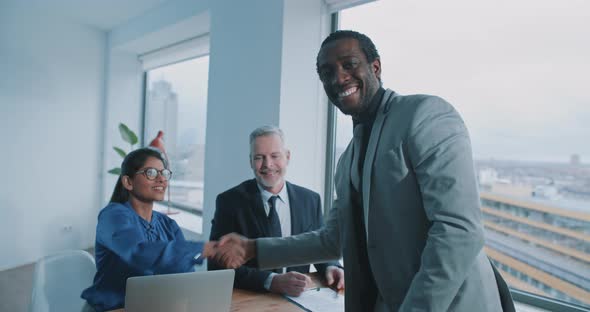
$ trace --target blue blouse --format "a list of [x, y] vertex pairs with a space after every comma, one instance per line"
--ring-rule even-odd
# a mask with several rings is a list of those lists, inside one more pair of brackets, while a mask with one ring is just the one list
[[193, 271], [193, 264], [201, 264], [203, 260], [194, 260], [195, 256], [203, 250], [203, 243], [186, 241], [179, 227], [175, 221], [163, 214], [153, 211], [151, 222], [147, 222], [136, 213], [128, 202], [124, 204], [118, 203], [110, 203], [99, 213], [96, 234], [95, 249], [97, 272], [94, 278], [93, 285], [82, 292], [81, 297], [98, 311], [102, 311], [123, 308], [124, 306], [126, 281], [128, 277], [173, 273], [181, 273]]

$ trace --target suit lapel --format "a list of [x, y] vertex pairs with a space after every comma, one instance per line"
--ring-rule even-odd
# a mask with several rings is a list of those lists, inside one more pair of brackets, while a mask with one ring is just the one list
[[[336, 192], [334, 200], [336, 200], [341, 197], [342, 198], [350, 198], [351, 191], [352, 185], [352, 175], [351, 171], [354, 154], [354, 143], [352, 140], [348, 145], [343, 153], [337, 163], [337, 167], [334, 176], [334, 181]], [[340, 203], [339, 209], [347, 210], [346, 206], [347, 207], [352, 207], [352, 205], [343, 205], [346, 201], [342, 200]]]
[[362, 125], [358, 125], [354, 128], [353, 141], [353, 155], [352, 160], [350, 164], [350, 179], [353, 186], [357, 192], [360, 192], [360, 176], [361, 174], [359, 170], [359, 163], [358, 165], [359, 160], [360, 148], [362, 143], [361, 142], [363, 131]]
[[297, 212], [301, 210], [298, 208], [299, 203], [299, 199], [295, 191], [293, 186], [288, 182], [286, 182], [287, 190], [289, 198], [289, 204], [291, 220], [291, 235], [299, 234], [303, 231], [302, 224], [303, 226], [302, 214]]
[[364, 209], [364, 218], [367, 240], [369, 231], [368, 222], [369, 211], [372, 169], [372, 165], [374, 160], [377, 147], [383, 125], [390, 107], [390, 99], [394, 93], [392, 90], [387, 89], [380, 104], [371, 132], [363, 165], [362, 180], [363, 207]]
[[258, 226], [262, 233], [264, 237], [270, 237], [270, 230], [269, 225], [267, 221], [267, 216], [263, 206], [261, 194], [255, 179], [248, 185], [247, 195], [249, 199], [249, 203], [256, 220]]

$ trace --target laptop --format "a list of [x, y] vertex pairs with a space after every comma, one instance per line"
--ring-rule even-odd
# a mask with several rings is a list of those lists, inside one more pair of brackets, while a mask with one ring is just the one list
[[217, 271], [209, 271], [133, 277], [127, 279], [126, 287], [125, 312], [195, 312], [199, 311], [212, 312], [226, 312], [230, 310], [235, 270], [219, 270]]

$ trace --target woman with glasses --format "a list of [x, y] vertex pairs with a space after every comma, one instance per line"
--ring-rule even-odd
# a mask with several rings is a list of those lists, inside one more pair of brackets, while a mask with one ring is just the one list
[[165, 215], [153, 210], [154, 201], [163, 201], [168, 182], [172, 175], [161, 152], [155, 148], [148, 147], [135, 150], [128, 154], [123, 161], [120, 174], [109, 204], [99, 212], [96, 234], [95, 250], [97, 271], [92, 286], [83, 291], [82, 296], [97, 312], [123, 308], [124, 304], [126, 281], [128, 277], [193, 271], [193, 265], [202, 263], [203, 258], [213, 256], [215, 252], [215, 245], [212, 241], [206, 243], [186, 241], [176, 222]]

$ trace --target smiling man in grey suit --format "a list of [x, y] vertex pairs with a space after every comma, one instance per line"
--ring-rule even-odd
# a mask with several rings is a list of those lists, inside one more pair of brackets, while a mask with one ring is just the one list
[[317, 71], [330, 101], [354, 121], [354, 136], [338, 163], [335, 179], [337, 197], [325, 226], [318, 231], [285, 238], [248, 240], [233, 234], [222, 239], [221, 244], [237, 244], [246, 249], [247, 259], [256, 256], [260, 267], [277, 267], [344, 257], [346, 288], [345, 311], [515, 311], [508, 288], [483, 251], [484, 235], [480, 212], [480, 205], [468, 132], [461, 118], [451, 105], [439, 97], [424, 95], [403, 96], [381, 86], [381, 62], [375, 46], [367, 36], [353, 31], [339, 31], [332, 34], [323, 42], [317, 58]]

